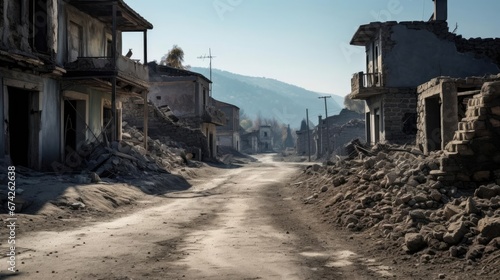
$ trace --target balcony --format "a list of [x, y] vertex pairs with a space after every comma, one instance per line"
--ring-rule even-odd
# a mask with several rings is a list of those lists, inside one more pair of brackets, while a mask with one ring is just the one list
[[78, 57], [75, 61], [65, 64], [66, 75], [64, 77], [68, 79], [75, 79], [93, 81], [96, 87], [103, 88], [110, 88], [109, 79], [113, 77], [117, 77], [117, 84], [118, 90], [128, 92], [134, 92], [141, 91], [149, 87], [148, 67], [126, 57], [119, 55], [115, 61], [116, 68], [114, 69], [112, 57]]
[[351, 97], [354, 99], [365, 99], [375, 95], [381, 94], [387, 90], [382, 86], [382, 73], [367, 73], [359, 72], [354, 74], [351, 80]]

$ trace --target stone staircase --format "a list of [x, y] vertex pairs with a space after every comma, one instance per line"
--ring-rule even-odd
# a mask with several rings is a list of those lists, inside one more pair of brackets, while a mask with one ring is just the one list
[[441, 159], [441, 165], [440, 169], [433, 172], [437, 179], [443, 181], [451, 181], [455, 180], [466, 181], [485, 181], [490, 179], [495, 170], [500, 170], [500, 81], [484, 83], [480, 93], [475, 95], [468, 101], [466, 115], [458, 124], [457, 130], [452, 141], [447, 144], [445, 154]]

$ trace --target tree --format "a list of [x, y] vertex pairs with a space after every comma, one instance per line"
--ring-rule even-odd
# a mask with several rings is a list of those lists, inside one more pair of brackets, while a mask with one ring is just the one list
[[164, 56], [163, 57], [160, 63], [161, 65], [165, 65], [176, 68], [181, 69], [187, 69], [185, 68], [187, 67], [183, 66], [184, 58], [184, 52], [181, 47], [177, 45], [173, 45], [172, 49]]

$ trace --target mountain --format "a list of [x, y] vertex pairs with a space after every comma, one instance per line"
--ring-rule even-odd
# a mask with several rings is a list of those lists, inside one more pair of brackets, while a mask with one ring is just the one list
[[[309, 118], [313, 123], [317, 124], [319, 115], [325, 116], [324, 100], [317, 98], [321, 96], [330, 95], [307, 90], [303, 88], [272, 79], [260, 77], [253, 77], [241, 75], [221, 70], [212, 69], [212, 96], [218, 100], [236, 105], [243, 110], [246, 115], [253, 119], [260, 114], [264, 118], [273, 118], [285, 124], [289, 124], [293, 128], [299, 128], [301, 121], [306, 118], [306, 108], [309, 108]], [[327, 98], [328, 115], [338, 114], [343, 107], [343, 97], [331, 94], [332, 98]], [[191, 67], [190, 71], [200, 73], [209, 78], [210, 74], [208, 68]]]

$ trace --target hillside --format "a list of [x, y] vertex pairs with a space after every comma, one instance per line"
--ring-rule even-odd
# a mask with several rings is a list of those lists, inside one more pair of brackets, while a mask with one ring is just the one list
[[[259, 114], [265, 118], [274, 118], [285, 124], [289, 124], [293, 128], [299, 128], [301, 120], [305, 118], [306, 108], [309, 108], [309, 117], [312, 122], [317, 124], [317, 118], [320, 114], [324, 116], [324, 101], [317, 98], [326, 94], [311, 91], [273, 79], [258, 77], [253, 77], [236, 74], [222, 70], [212, 69], [213, 95], [215, 99], [233, 104], [239, 107], [251, 118], [255, 118]], [[327, 99], [328, 109], [328, 115], [338, 114], [343, 107], [343, 96], [332, 95], [332, 99]], [[192, 67], [191, 71], [200, 73], [208, 77], [210, 76], [208, 68], [204, 68]]]

